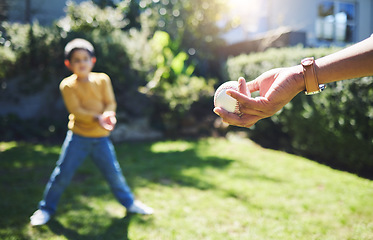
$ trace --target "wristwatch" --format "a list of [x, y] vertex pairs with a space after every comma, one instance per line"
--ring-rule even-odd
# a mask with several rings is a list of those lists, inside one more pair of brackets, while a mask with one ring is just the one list
[[305, 92], [306, 95], [311, 95], [319, 93], [325, 89], [325, 85], [323, 84], [319, 84], [318, 81], [316, 73], [315, 65], [314, 63], [315, 61], [313, 57], [309, 57], [302, 60], [301, 59], [301, 64], [303, 67], [303, 75], [306, 87]]

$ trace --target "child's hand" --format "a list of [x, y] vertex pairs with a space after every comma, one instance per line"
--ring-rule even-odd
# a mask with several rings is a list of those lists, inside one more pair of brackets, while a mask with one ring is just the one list
[[117, 121], [115, 115], [117, 114], [113, 111], [108, 111], [106, 112], [105, 112], [101, 115], [98, 116], [98, 121], [100, 125], [100, 126], [109, 131], [112, 131], [114, 128]]

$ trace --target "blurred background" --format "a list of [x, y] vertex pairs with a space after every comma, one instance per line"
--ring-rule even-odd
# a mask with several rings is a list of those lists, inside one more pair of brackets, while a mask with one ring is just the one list
[[[300, 59], [310, 56], [321, 57], [369, 37], [373, 32], [373, 0], [308, 1], [300, 0], [126, 0], [67, 1], [56, 0], [0, 0], [0, 141], [26, 141], [61, 144], [67, 129], [67, 113], [58, 88], [59, 82], [70, 74], [63, 64], [63, 49], [66, 43], [76, 37], [81, 37], [93, 42], [98, 60], [94, 70], [105, 72], [111, 77], [118, 104], [118, 124], [111, 136], [115, 142], [167, 138], [183, 138], [213, 136], [217, 137], [224, 136], [229, 131], [239, 131], [263, 146], [302, 155], [334, 167], [369, 177], [373, 177], [373, 81], [372, 77], [330, 84], [324, 93], [312, 97], [299, 95], [280, 112], [271, 118], [263, 120], [250, 129], [244, 129], [226, 126], [212, 111], [214, 90], [222, 83], [243, 76], [249, 81], [271, 68], [291, 66], [299, 63]], [[314, 130], [310, 135], [309, 126], [313, 126]]]

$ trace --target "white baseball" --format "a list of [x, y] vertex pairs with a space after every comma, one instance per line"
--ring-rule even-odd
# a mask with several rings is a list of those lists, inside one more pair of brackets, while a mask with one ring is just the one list
[[[236, 114], [240, 114], [238, 101], [232, 97], [226, 94], [227, 89], [232, 89], [238, 91], [239, 91], [238, 85], [238, 81], [228, 81], [219, 86], [219, 87], [216, 91], [214, 97], [214, 106], [216, 107], [220, 107], [224, 109], [229, 112], [235, 113]], [[250, 92], [247, 88], [247, 93], [250, 97]]]

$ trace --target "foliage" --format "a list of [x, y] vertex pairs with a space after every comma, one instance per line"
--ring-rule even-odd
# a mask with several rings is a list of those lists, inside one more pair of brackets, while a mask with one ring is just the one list
[[190, 55], [190, 61], [196, 61], [196, 66], [195, 73], [204, 77], [217, 77], [217, 72], [213, 70], [214, 66], [219, 65], [220, 61], [218, 49], [225, 44], [221, 37], [222, 33], [231, 28], [228, 21], [225, 29], [218, 26], [217, 22], [223, 20], [225, 12], [228, 6], [228, 2], [221, 0], [212, 0], [208, 1], [202, 0], [183, 0], [179, 1], [159, 0], [155, 1], [149, 0], [142, 0], [139, 5], [142, 12], [141, 16], [142, 20], [142, 27], [148, 27], [153, 32], [158, 30], [168, 32], [172, 40], [178, 42], [182, 50], [186, 52]]
[[96, 5], [92, 2], [88, 1], [82, 2], [79, 4], [69, 1], [67, 4], [67, 15], [63, 18], [58, 21], [57, 25], [62, 28], [66, 32], [89, 32], [98, 28], [102, 31], [100, 32], [108, 34], [112, 31], [116, 29], [121, 29], [125, 27], [128, 23], [128, 21], [125, 17], [125, 13], [128, 8], [128, 1], [124, 1], [120, 8], [106, 7], [102, 9]]
[[195, 66], [186, 62], [189, 57], [187, 53], [180, 51], [180, 47], [170, 40], [170, 36], [165, 32], [157, 31], [149, 42], [150, 48], [151, 50], [147, 58], [151, 60], [151, 66], [152, 65], [147, 74], [148, 83], [145, 87], [141, 88], [143, 92], [150, 95], [154, 95], [158, 98], [162, 100], [162, 104], [167, 104], [172, 113], [180, 118], [189, 110], [192, 103], [197, 101], [204, 96], [211, 96], [213, 93], [213, 80], [207, 81], [203, 78], [192, 76]]
[[[372, 89], [373, 83], [373, 76], [359, 79], [328, 84], [327, 89], [320, 94], [312, 96], [298, 95], [277, 114], [271, 118], [260, 121], [250, 130], [252, 137], [265, 145], [284, 149], [311, 157], [319, 161], [338, 168], [358, 173], [365, 176], [372, 176], [373, 164], [372, 160], [373, 154], [373, 93]], [[228, 60], [227, 68], [230, 79], [236, 79], [242, 75], [249, 80], [253, 79], [263, 72], [272, 68], [296, 65], [302, 57], [311, 56], [318, 58], [331, 53], [339, 49], [320, 48], [314, 49], [296, 47], [281, 49], [271, 49], [263, 53], [257, 53], [249, 55], [242, 55]]]
[[2, 25], [4, 31], [0, 37], [0, 51], [5, 53], [2, 58], [4, 63], [3, 67], [0, 71], [0, 76], [4, 78], [6, 82], [8, 78], [16, 75], [25, 74], [29, 72], [36, 72], [48, 75], [51, 72], [55, 71], [55, 65], [52, 64], [54, 59], [60, 58], [62, 53], [60, 43], [61, 39], [56, 28], [41, 26], [36, 22], [31, 25], [27, 24], [19, 24], [17, 23], [11, 24], [5, 21]]
[[131, 69], [129, 68], [131, 60], [127, 56], [124, 39], [127, 33], [121, 30], [127, 26], [129, 21], [126, 17], [129, 7], [129, 1], [122, 1], [119, 8], [107, 6], [102, 9], [90, 1], [86, 1], [79, 4], [72, 2], [68, 2], [68, 6], [66, 12], [66, 16], [58, 21], [56, 24], [60, 29], [61, 33], [67, 42], [74, 38], [79, 37], [84, 38], [91, 42], [95, 47], [95, 53], [98, 60], [95, 66], [95, 71], [102, 71], [107, 73], [112, 79], [116, 87], [120, 88], [123, 83], [127, 87], [135, 82], [136, 77]]
[[[0, 65], [3, 66], [0, 70], [0, 79], [5, 78], [6, 75], [7, 77], [7, 73], [12, 72], [12, 68], [14, 68], [16, 59], [16, 54], [7, 46], [3, 46], [5, 47], [0, 47], [0, 54], [2, 57], [0, 60]], [[9, 42], [8, 43], [9, 45]]]
[[[364, 78], [348, 81], [339, 82], [334, 84], [330, 84], [328, 91], [325, 91], [323, 95], [317, 97], [311, 101], [306, 98], [299, 98], [292, 106], [288, 106], [288, 111], [284, 112], [283, 117], [279, 116], [281, 122], [287, 122], [291, 127], [287, 126], [282, 129], [292, 136], [292, 146], [298, 151], [312, 157], [336, 167], [358, 173], [364, 176], [372, 176], [373, 164], [372, 160], [373, 154], [373, 93], [372, 89], [373, 85], [373, 77]], [[312, 126], [318, 134], [305, 138], [307, 134], [307, 126]], [[298, 103], [301, 108], [297, 108]], [[293, 114], [298, 111], [297, 115]]]
[[202, 52], [204, 51], [203, 47], [210, 46], [215, 46], [221, 44], [221, 34], [224, 30], [218, 27], [217, 22], [223, 19], [225, 8], [226, 10], [228, 4], [226, 1], [218, 0], [209, 1], [197, 0], [193, 0], [189, 1], [185, 0], [177, 1], [160, 0], [155, 1], [149, 0], [140, 1], [140, 7], [143, 11], [143, 17], [146, 16], [149, 20], [147, 27], [157, 30], [166, 31], [170, 34], [172, 39], [179, 39], [182, 43], [183, 47], [190, 47], [194, 46], [197, 50]]
[[8, 217], [0, 219], [0, 238], [4, 240], [17, 239], [43, 240], [72, 239], [77, 240], [160, 239], [177, 239], [181, 240], [202, 239], [226, 240], [247, 239], [259, 240], [264, 239], [289, 240], [308, 239], [351, 239], [367, 240], [373, 238], [373, 182], [347, 173], [334, 170], [303, 158], [277, 151], [262, 148], [245, 139], [231, 137], [227, 139], [209, 138], [196, 141], [165, 141], [142, 143], [123, 143], [115, 146], [118, 159], [127, 181], [137, 198], [155, 209], [154, 216], [145, 216], [126, 214], [126, 210], [117, 202], [99, 171], [90, 158], [86, 160], [79, 169], [62, 196], [56, 214], [46, 226], [30, 227], [29, 216], [33, 213], [42, 197], [44, 188], [59, 156], [60, 146], [23, 143], [19, 142], [0, 142], [0, 191], [4, 193], [0, 202], [0, 215]]
[[42, 117], [31, 119], [24, 120], [14, 114], [8, 114], [10, 115], [0, 117], [0, 129], [3, 129], [3, 132], [0, 138], [1, 141], [22, 140], [20, 141], [51, 143], [61, 142], [66, 132], [67, 128], [65, 119], [63, 119], [52, 121], [48, 118]]
[[208, 80], [194, 75], [195, 63], [188, 63], [189, 55], [181, 50], [178, 42], [172, 41], [168, 33], [161, 31], [157, 31], [149, 41], [146, 41], [148, 31], [144, 29], [140, 31], [132, 30], [125, 40], [127, 44], [127, 51], [132, 60], [132, 67], [140, 72], [147, 81], [147, 84], [139, 89], [143, 93], [153, 99], [154, 111], [162, 117], [163, 125], [169, 131], [177, 131], [179, 125], [180, 119], [184, 118], [191, 108], [192, 104], [204, 98], [210, 98], [214, 91], [213, 87], [215, 80], [212, 79]]

